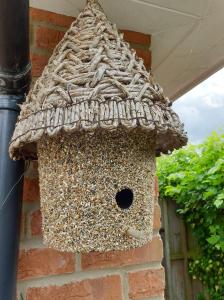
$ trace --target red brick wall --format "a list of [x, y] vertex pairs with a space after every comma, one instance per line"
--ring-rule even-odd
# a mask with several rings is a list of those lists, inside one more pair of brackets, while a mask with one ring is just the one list
[[[42, 243], [41, 220], [37, 163], [32, 163], [25, 176], [23, 202], [23, 211], [21, 229], [21, 240], [18, 273], [18, 300], [65, 300], [69, 299], [78, 300], [126, 300], [130, 299], [137, 300], [162, 300], [164, 292], [164, 271], [160, 264], [163, 256], [162, 243], [159, 235], [160, 223], [160, 209], [157, 202], [158, 191], [157, 184], [155, 189], [154, 236], [152, 242], [143, 247], [127, 251], [119, 252], [80, 254], [65, 253], [45, 248]], [[31, 57], [34, 81], [40, 75], [53, 49], [71, 23], [73, 18], [31, 8]], [[132, 45], [144, 60], [148, 69], [151, 65], [150, 36], [136, 32], [124, 31], [125, 37]]]

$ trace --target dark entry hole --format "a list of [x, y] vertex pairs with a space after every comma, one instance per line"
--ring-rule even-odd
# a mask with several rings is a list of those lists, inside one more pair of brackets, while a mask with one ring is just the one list
[[116, 194], [116, 201], [118, 206], [122, 209], [127, 209], [132, 205], [133, 201], [133, 193], [131, 189], [124, 189], [120, 191]]

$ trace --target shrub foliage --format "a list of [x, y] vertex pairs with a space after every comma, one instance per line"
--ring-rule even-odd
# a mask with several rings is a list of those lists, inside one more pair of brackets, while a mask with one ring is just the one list
[[158, 159], [158, 173], [161, 198], [165, 200], [174, 199], [177, 203], [179, 208], [178, 212], [190, 226], [198, 242], [200, 251], [191, 257], [189, 264], [189, 271], [194, 279], [199, 279], [207, 288], [212, 300], [224, 300], [224, 134], [219, 135], [214, 132], [210, 137], [205, 140], [204, 143], [196, 146], [191, 145], [183, 149], [174, 152], [170, 155], [163, 156]]

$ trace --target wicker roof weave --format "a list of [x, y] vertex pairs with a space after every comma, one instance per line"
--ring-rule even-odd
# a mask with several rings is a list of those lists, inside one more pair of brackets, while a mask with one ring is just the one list
[[10, 154], [13, 159], [35, 157], [35, 150], [25, 151], [26, 145], [34, 144], [44, 135], [55, 136], [61, 131], [70, 133], [78, 130], [93, 131], [99, 128], [106, 130], [114, 130], [121, 126], [127, 129], [139, 128], [146, 131], [153, 132], [156, 138], [157, 148], [160, 152], [166, 152], [185, 145], [187, 141], [185, 132], [177, 114], [172, 111], [169, 100], [165, 97], [162, 89], [153, 79], [151, 72], [147, 72], [142, 59], [138, 58], [135, 52], [128, 43], [124, 41], [123, 36], [107, 18], [98, 2], [94, 0], [88, 0], [85, 8], [74, 22], [54, 51], [40, 78], [38, 79], [21, 107], [21, 111], [10, 146]]

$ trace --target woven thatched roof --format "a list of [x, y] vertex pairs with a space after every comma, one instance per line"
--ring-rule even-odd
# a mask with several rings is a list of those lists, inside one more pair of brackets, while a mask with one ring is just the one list
[[154, 82], [151, 73], [147, 72], [143, 62], [123, 39], [123, 35], [119, 33], [115, 25], [108, 21], [100, 5], [95, 0], [89, 0], [84, 10], [72, 24], [62, 40], [55, 49], [53, 54], [43, 72], [42, 76], [38, 79], [23, 105], [10, 146], [10, 155], [14, 158], [36, 156], [32, 146], [45, 134], [52, 137], [56, 135], [62, 130], [69, 133], [79, 130], [93, 131], [98, 128], [102, 128], [106, 130], [113, 130], [120, 126], [130, 129], [138, 127], [146, 131], [154, 132], [157, 140], [157, 149], [163, 152], [177, 148], [185, 144], [187, 139], [179, 119], [169, 106], [169, 101], [164, 95], [160, 86]]

